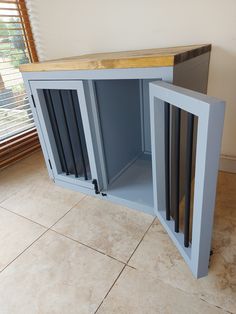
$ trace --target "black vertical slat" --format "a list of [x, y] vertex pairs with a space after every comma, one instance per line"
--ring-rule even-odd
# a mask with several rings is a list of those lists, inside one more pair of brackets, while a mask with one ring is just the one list
[[56, 142], [58, 153], [62, 168], [66, 173], [66, 175], [69, 175], [68, 167], [67, 164], [64, 151], [60, 134], [56, 117], [55, 112], [53, 105], [52, 98], [50, 91], [51, 90], [43, 90], [46, 103], [48, 111], [49, 117], [51, 124], [54, 136], [54, 138]]
[[180, 108], [175, 107], [173, 111], [173, 119], [175, 119], [175, 123], [174, 142], [174, 157], [173, 155], [175, 166], [175, 174], [174, 179], [173, 177], [175, 187], [174, 204], [174, 212], [175, 228], [175, 232], [179, 232], [179, 204], [180, 184], [180, 134], [181, 116], [181, 112]]
[[185, 247], [189, 247], [189, 239], [190, 221], [190, 217], [191, 195], [191, 187], [192, 167], [192, 163], [193, 145], [193, 141], [194, 119], [194, 115], [190, 113], [188, 113], [187, 120], [187, 127], [186, 148], [186, 169], [185, 190], [185, 201], [184, 222], [184, 245]]
[[59, 95], [62, 107], [63, 116], [65, 125], [65, 129], [67, 134], [68, 142], [70, 148], [71, 156], [72, 158], [74, 171], [75, 177], [78, 177], [78, 174], [76, 164], [75, 158], [73, 150], [72, 142], [71, 141], [69, 129], [65, 111], [63, 98], [62, 97], [62, 93], [60, 89], [59, 91]]
[[76, 118], [76, 113], [74, 100], [72, 95], [72, 91], [70, 91], [70, 95], [73, 111], [73, 112], [75, 119], [76, 129], [79, 142], [79, 147], [81, 156], [82, 164], [84, 175], [84, 179], [87, 180], [88, 180], [88, 178], [86, 166], [84, 154], [82, 144], [81, 137], [79, 129], [78, 122]]
[[165, 152], [165, 190], [166, 210], [166, 220], [170, 220], [170, 105], [169, 103], [165, 103], [164, 110], [164, 116], [165, 120], [164, 129], [164, 134]]

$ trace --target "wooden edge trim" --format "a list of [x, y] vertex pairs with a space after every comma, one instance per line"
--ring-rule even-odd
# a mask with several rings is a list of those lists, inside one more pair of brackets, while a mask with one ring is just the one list
[[35, 144], [37, 145], [32, 146], [26, 150], [23, 151], [19, 153], [18, 154], [6, 159], [7, 160], [0, 161], [0, 169], [2, 169], [10, 165], [15, 162], [20, 160], [26, 157], [35, 151], [39, 150], [40, 148], [40, 144]]
[[13, 138], [10, 138], [6, 140], [0, 144], [0, 169], [4, 168], [21, 159], [28, 156], [28, 155], [37, 150], [40, 148], [40, 145], [36, 129], [34, 127], [34, 129], [27, 131], [23, 133], [19, 134]]
[[6, 143], [5, 145], [0, 145], [0, 152], [10, 149], [14, 149], [15, 146], [20, 145], [21, 145], [30, 141], [33, 139], [35, 140], [39, 140], [38, 139], [37, 133], [35, 133], [30, 134], [24, 137], [18, 139], [13, 142]]
[[14, 146], [4, 150], [0, 151], [0, 162], [5, 159], [10, 158], [13, 156], [17, 155], [18, 153], [28, 149], [28, 148], [32, 146], [39, 145], [40, 143], [38, 139], [37, 138], [33, 138], [28, 141]]
[[31, 62], [38, 62], [38, 57], [37, 52], [33, 35], [29, 18], [28, 11], [26, 5], [25, 0], [17, 0], [17, 6], [19, 10], [20, 14], [20, 17], [24, 31], [25, 39], [26, 37], [26, 42], [30, 56], [31, 60]]
[[29, 145], [31, 145], [33, 143], [39, 143], [38, 137], [37, 136], [33, 136], [24, 141], [20, 141], [20, 142], [13, 145], [8, 146], [10, 147], [5, 147], [2, 149], [0, 149], [0, 159], [2, 155], [3, 156], [7, 155], [20, 149], [22, 149], [22, 150]]
[[5, 145], [9, 143], [15, 142], [16, 141], [22, 138], [24, 138], [29, 135], [36, 134], [37, 134], [36, 128], [33, 128], [31, 129], [16, 135], [4, 140], [0, 143], [0, 148]]
[[178, 54], [174, 56], [174, 65], [188, 60], [203, 54], [211, 51], [212, 46], [213, 45], [209, 44], [201, 47], [199, 47], [190, 51], [188, 51]]

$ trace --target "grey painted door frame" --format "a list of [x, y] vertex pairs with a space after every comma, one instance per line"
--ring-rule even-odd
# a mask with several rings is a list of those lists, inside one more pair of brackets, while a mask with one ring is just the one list
[[[150, 101], [151, 123], [152, 160], [153, 178], [154, 200], [154, 207], [155, 213], [173, 241], [196, 278], [200, 278], [208, 274], [208, 269], [212, 235], [215, 200], [221, 142], [223, 127], [225, 106], [224, 102], [209, 96], [173, 85], [162, 81], [159, 81], [150, 83]], [[184, 241], [183, 232], [176, 233], [173, 220], [166, 220], [165, 215], [165, 203], [164, 199], [165, 191], [165, 181], [164, 164], [165, 160], [164, 147], [164, 108], [166, 104], [171, 104], [181, 109], [191, 113], [198, 117], [195, 178], [193, 208], [192, 237], [192, 242], [189, 248], [184, 246]]]

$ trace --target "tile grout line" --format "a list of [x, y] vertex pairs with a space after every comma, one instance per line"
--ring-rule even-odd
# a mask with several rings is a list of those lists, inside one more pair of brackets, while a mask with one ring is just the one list
[[132, 253], [127, 261], [127, 265], [128, 264], [134, 254], [140, 245], [147, 233], [149, 231], [156, 219], [156, 218], [155, 216], [151, 223], [147, 229], [144, 233], [139, 242]]
[[52, 226], [53, 227], [63, 218], [75, 207], [83, 200], [88, 196], [86, 195], [85, 195], [75, 204], [64, 214], [62, 214], [64, 215], [60, 217], [56, 222], [52, 224], [49, 228], [51, 231]]
[[94, 313], [95, 314], [96, 314], [109, 294], [112, 289], [120, 277], [126, 267], [126, 266], [130, 266], [128, 264], [130, 260], [136, 251], [143, 240], [145, 236], [152, 226], [155, 220], [156, 220], [156, 216], [152, 221], [148, 228], [147, 229], [144, 233], [139, 242], [130, 256], [126, 263], [121, 270], [117, 277], [114, 281], [113, 283], [106, 294], [101, 302], [98, 306]]
[[30, 220], [30, 219], [23, 216], [17, 214], [9, 210], [4, 208], [0, 205], [1, 208], [19, 216], [19, 217], [24, 218], [32, 222], [37, 224], [42, 227], [46, 228], [46, 230], [31, 243], [20, 253], [12, 260], [2, 269], [0, 270], [0, 274], [9, 266], [16, 260], [26, 251], [35, 243], [45, 234], [49, 231], [54, 231], [50, 229], [67, 214], [71, 210], [81, 201], [88, 196], [86, 195], [83, 197], [74, 205], [61, 217], [52, 225], [50, 227], [46, 227], [35, 222]]
[[50, 230], [49, 228], [47, 229], [39, 236], [31, 243], [20, 253], [12, 260], [1, 270], [0, 269], [0, 274], [9, 266], [16, 260], [26, 251], [35, 243], [46, 233]]
[[118, 275], [111, 286], [106, 294], [98, 306], [94, 313], [94, 314], [98, 313], [98, 311], [107, 297], [114, 286], [120, 277], [126, 267], [126, 263], [122, 268]]
[[64, 218], [65, 215], [71, 211], [69, 210], [71, 210], [80, 203], [83, 199], [87, 197], [86, 195], [83, 197], [74, 205], [64, 214], [59, 218], [58, 219], [56, 222], [49, 226], [45, 226], [45, 225], [39, 223], [39, 222], [32, 220], [32, 219], [20, 214], [15, 212], [14, 210], [10, 209], [7, 208], [1, 205], [1, 202], [0, 205], [0, 209], [2, 209], [8, 211], [8, 212], [18, 216], [29, 221], [38, 225], [47, 229], [50, 229], [58, 222], [63, 218]]
[[[10, 198], [17, 194], [19, 191], [20, 190], [13, 192], [5, 198], [4, 198], [0, 201], [0, 205], [4, 202], [8, 200]], [[24, 189], [22, 188], [21, 188], [22, 190]]]
[[[175, 286], [171, 284], [166, 282], [161, 278], [158, 277], [158, 279], [166, 285], [170, 286], [170, 287], [178, 290], [181, 292], [186, 294], [190, 296], [193, 296], [202, 301], [203, 301], [212, 306], [220, 309], [227, 312], [227, 313], [232, 314], [234, 314], [233, 313], [229, 311], [224, 308], [219, 306], [214, 303], [209, 302], [203, 298], [202, 298], [196, 294], [189, 293], [185, 290]], [[153, 224], [155, 220], [157, 220], [156, 216], [147, 230], [138, 244], [134, 251], [131, 255], [128, 261], [126, 262], [128, 263], [141, 243], [144, 238], [146, 234], [149, 230]], [[127, 264], [124, 266], [128, 266], [134, 269], [136, 269], [136, 268], [131, 266]], [[103, 303], [106, 297], [105, 297], [102, 302]], [[96, 309], [96, 311], [94, 314], [98, 311]], [[222, 253], [217, 253], [220, 254]], [[123, 272], [123, 269], [122, 270]]]
[[[134, 250], [124, 266], [120, 272], [110, 288], [99, 305], [94, 313], [95, 314], [97, 314], [98, 311], [101, 306], [116, 283], [120, 277], [126, 267], [130, 267], [131, 268], [136, 269], [136, 268], [128, 264], [132, 257], [133, 256], [143, 240], [145, 236], [152, 226], [156, 219], [156, 217], [155, 217], [143, 235], [141, 239]], [[209, 302], [203, 298], [199, 297], [200, 296], [195, 295], [195, 297], [202, 301], [207, 303], [212, 306], [220, 309], [230, 314], [234, 314], [224, 308], [217, 305]], [[181, 289], [163, 281], [161, 278], [157, 278], [165, 284], [171, 287], [172, 288], [179, 290], [183, 293], [185, 293], [192, 296], [192, 294], [191, 293], [187, 293], [187, 291]]]
[[14, 211], [4, 207], [0, 204], [0, 209], [2, 209], [10, 213], [19, 217], [27, 220], [31, 222], [40, 226], [41, 227], [48, 229], [49, 227], [43, 225], [27, 217], [15, 212]]
[[50, 229], [50, 231], [55, 232], [55, 233], [64, 237], [79, 244], [88, 248], [98, 253], [108, 257], [114, 260], [131, 268], [135, 269], [135, 267], [128, 265], [127, 262], [123, 262], [123, 261], [116, 258], [99, 250], [84, 243], [78, 240], [74, 239], [71, 237], [57, 231], [53, 229]]
[[213, 306], [221, 310], [225, 311], [225, 312], [230, 314], [234, 314], [234, 313], [230, 311], [225, 309], [222, 307], [218, 305], [216, 305], [212, 303], [208, 302], [208, 301], [200, 297], [199, 298], [200, 300], [210, 305], [211, 306]]
[[[193, 292], [189, 292], [185, 290], [182, 288], [175, 286], [172, 284], [168, 282], [165, 282], [161, 277], [157, 277], [156, 279], [161, 282], [165, 285], [180, 292], [180, 293], [185, 294], [190, 297], [192, 297], [196, 299], [200, 300], [208, 304], [213, 307], [215, 307], [227, 312], [227, 313], [232, 314], [236, 314], [232, 312], [214, 303], [212, 303], [208, 301], [202, 297], [198, 295], [199, 294]], [[143, 272], [145, 271], [141, 270], [139, 271]], [[149, 275], [152, 273], [148, 273]]]

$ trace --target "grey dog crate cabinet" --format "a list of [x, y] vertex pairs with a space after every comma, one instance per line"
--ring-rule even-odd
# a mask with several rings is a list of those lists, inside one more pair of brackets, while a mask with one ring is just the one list
[[71, 58], [24, 65], [21, 68], [49, 174], [56, 184], [89, 194], [95, 195], [156, 216], [164, 227], [193, 273], [198, 278], [207, 275], [210, 254], [217, 176], [225, 107], [224, 102], [211, 97], [206, 96], [211, 45], [197, 45], [193, 46], [87, 55]]

